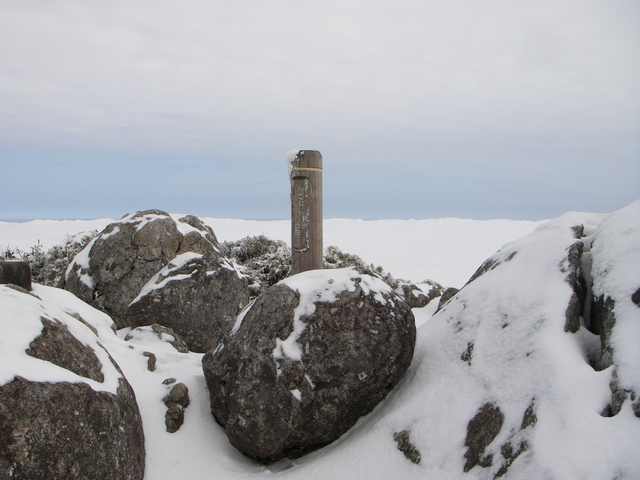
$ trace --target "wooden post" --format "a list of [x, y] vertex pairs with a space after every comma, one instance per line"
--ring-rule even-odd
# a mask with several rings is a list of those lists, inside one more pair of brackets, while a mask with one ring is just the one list
[[320, 152], [311, 150], [302, 150], [295, 152], [290, 152], [288, 159], [290, 163], [291, 196], [292, 254], [291, 274], [294, 275], [304, 271], [323, 268], [323, 240], [322, 181], [322, 157]]
[[24, 260], [7, 260], [3, 261], [0, 261], [0, 284], [13, 284], [30, 291], [32, 287], [32, 281], [30, 264]]

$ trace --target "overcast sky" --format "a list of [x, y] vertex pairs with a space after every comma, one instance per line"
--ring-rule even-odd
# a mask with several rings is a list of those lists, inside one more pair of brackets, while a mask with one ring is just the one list
[[284, 156], [293, 148], [320, 150], [324, 160], [325, 217], [382, 218], [427, 218], [440, 217], [544, 219], [569, 211], [611, 212], [640, 197], [640, 4], [639, 0], [341, 0], [170, 0], [0, 0], [0, 219], [119, 217], [128, 212], [151, 208], [203, 216], [257, 219], [289, 218], [289, 183]]

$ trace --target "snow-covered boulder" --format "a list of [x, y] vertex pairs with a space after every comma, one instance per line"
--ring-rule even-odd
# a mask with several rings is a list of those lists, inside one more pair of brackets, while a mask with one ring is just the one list
[[[427, 325], [430, 337], [425, 339], [433, 350], [425, 354], [432, 359], [435, 351], [446, 368], [435, 373], [432, 383], [423, 386], [424, 394], [430, 396], [429, 387], [443, 395], [437, 402], [448, 405], [452, 413], [425, 423], [420, 421], [412, 426], [412, 437], [419, 451], [426, 451], [425, 442], [433, 441], [434, 435], [427, 431], [429, 423], [437, 432], [444, 421], [452, 422], [447, 426], [458, 434], [442, 440], [443, 452], [448, 450], [450, 457], [444, 460], [450, 475], [475, 472], [469, 478], [535, 478], [534, 472], [540, 472], [544, 462], [538, 463], [543, 446], [537, 443], [538, 436], [565, 415], [573, 415], [566, 408], [578, 400], [588, 386], [580, 382], [589, 371], [596, 379], [598, 374], [587, 363], [581, 337], [573, 334], [579, 329], [579, 312], [572, 307], [583, 302], [580, 261], [583, 243], [578, 239], [584, 228], [569, 216], [544, 225], [527, 237], [507, 245], [483, 263], [470, 280]], [[600, 416], [602, 397], [589, 400], [595, 404], [594, 415]], [[556, 394], [564, 399], [557, 403]]]
[[[143, 479], [145, 464], [145, 448], [142, 422], [134, 391], [116, 363], [102, 345], [98, 337], [99, 332], [114, 337], [110, 321], [106, 316], [95, 323], [88, 322], [77, 312], [71, 314], [26, 291], [0, 285], [0, 424], [0, 478], [29, 478], [66, 479], [72, 478]], [[49, 287], [38, 286], [33, 292], [47, 294]], [[71, 294], [64, 293], [79, 303]]]
[[[609, 230], [615, 221], [627, 234], [614, 234], [618, 247], [606, 241], [602, 233], [594, 244], [594, 275], [599, 276], [596, 256], [605, 254], [612, 261], [619, 258], [636, 271], [637, 254], [624, 255], [625, 250], [637, 252], [638, 219], [612, 217], [604, 223], [605, 215], [571, 213], [544, 224], [528, 236], [508, 244], [484, 263], [472, 280], [456, 293], [443, 308], [419, 329], [413, 363], [402, 383], [375, 413], [371, 415], [330, 455], [307, 462], [286, 478], [335, 478], [350, 460], [358, 458], [357, 478], [437, 478], [443, 480], [543, 479], [640, 479], [640, 458], [637, 454], [640, 422], [634, 414], [632, 401], [624, 401], [617, 415], [610, 417], [611, 384], [616, 367], [599, 370], [600, 339], [584, 327], [586, 311], [576, 319], [576, 303], [580, 303], [581, 271], [589, 273], [589, 246], [599, 223]], [[618, 337], [618, 371], [629, 375], [639, 367], [637, 348], [639, 336], [631, 331], [638, 323], [626, 322], [625, 338]], [[619, 298], [632, 299], [637, 285], [630, 281]], [[630, 301], [623, 308], [638, 321], [638, 307]]]
[[353, 269], [308, 271], [283, 280], [260, 295], [252, 306], [239, 316], [233, 329], [216, 350], [205, 355], [203, 367], [210, 394], [212, 410], [217, 420], [225, 429], [231, 443], [245, 454], [265, 462], [271, 462], [286, 456], [295, 457], [333, 442], [355, 424], [358, 419], [372, 410], [398, 383], [411, 363], [415, 340], [415, 323], [411, 310], [386, 283], [377, 278], [360, 274]]
[[593, 329], [600, 334], [602, 341], [602, 351], [601, 368], [613, 367], [613, 379], [611, 383], [612, 395], [610, 414], [617, 415], [626, 401], [631, 402], [636, 416], [640, 418], [640, 210], [640, 200], [608, 216], [598, 227], [594, 235], [591, 255], [593, 284], [592, 289], [592, 307]]
[[396, 288], [396, 292], [405, 302], [411, 308], [423, 308], [436, 298], [441, 297], [445, 290], [443, 286], [431, 280], [427, 280], [418, 284], [414, 284], [405, 282], [400, 282]]
[[249, 301], [249, 295], [246, 283], [229, 261], [217, 252], [210, 252], [204, 255], [192, 252], [186, 252], [175, 257], [143, 287], [138, 295], [131, 303], [127, 312], [128, 323], [132, 326], [150, 325], [156, 323], [171, 328], [184, 340], [192, 351], [205, 352], [216, 347], [224, 334], [232, 329], [236, 316]]
[[64, 287], [86, 302], [111, 316], [119, 328], [159, 323], [174, 329], [194, 350], [203, 351], [216, 342], [226, 325], [248, 301], [248, 290], [242, 277], [222, 254], [213, 231], [196, 217], [188, 216], [175, 219], [170, 215], [157, 209], [128, 214], [119, 221], [109, 225], [75, 257], [67, 270]]

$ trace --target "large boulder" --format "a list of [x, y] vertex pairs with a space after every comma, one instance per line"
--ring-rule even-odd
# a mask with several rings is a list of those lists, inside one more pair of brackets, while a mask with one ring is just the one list
[[126, 215], [119, 221], [109, 225], [76, 256], [68, 268], [65, 277], [64, 287], [86, 302], [108, 314], [115, 321], [118, 328], [127, 327], [126, 314], [128, 306], [148, 280], [169, 262], [176, 254], [181, 244], [182, 236], [174, 220], [164, 212], [152, 210]]
[[213, 231], [193, 215], [175, 219], [166, 213], [156, 209], [127, 215], [117, 222], [111, 224], [76, 256], [66, 272], [64, 287], [86, 302], [111, 316], [119, 328], [159, 323], [171, 328], [181, 335], [193, 350], [201, 351], [214, 345], [226, 328], [228, 323], [248, 301], [246, 281], [223, 255]]
[[594, 236], [591, 250], [592, 262], [592, 329], [600, 335], [602, 348], [601, 365], [602, 370], [613, 366], [613, 379], [610, 385], [612, 392], [609, 415], [618, 415], [625, 401], [629, 401], [636, 416], [640, 418], [640, 356], [637, 351], [640, 340], [640, 200], [628, 206], [610, 215], [599, 225]]
[[214, 417], [225, 429], [231, 443], [245, 454], [264, 462], [271, 462], [287, 456], [296, 457], [330, 443], [346, 432], [362, 416], [370, 412], [398, 383], [411, 363], [416, 335], [414, 319], [410, 309], [387, 284], [377, 278], [360, 274], [353, 269], [307, 271], [280, 282], [260, 295], [252, 306], [238, 317], [233, 329], [218, 347], [202, 359]]
[[120, 479], [142, 479], [144, 474], [145, 454], [143, 427], [134, 392], [118, 366], [98, 340], [96, 328], [64, 312], [24, 290], [0, 286], [0, 327], [3, 333], [0, 344], [0, 478], [57, 479], [83, 478]]
[[192, 351], [205, 352], [216, 347], [224, 334], [231, 330], [236, 316], [249, 300], [248, 290], [246, 284], [228, 260], [216, 252], [210, 252], [204, 255], [191, 252], [186, 252], [174, 258], [142, 288], [138, 296], [131, 303], [127, 312], [128, 323], [133, 326], [150, 325], [156, 323], [170, 328], [180, 335]]
[[[638, 307], [632, 301], [638, 286], [638, 229], [640, 217], [613, 215], [603, 222], [604, 215], [571, 213], [544, 224], [527, 236], [506, 245], [483, 264], [469, 282], [420, 328], [410, 381], [404, 382], [384, 410], [384, 415], [344, 443], [350, 457], [363, 458], [358, 471], [361, 477], [400, 476], [407, 478], [486, 479], [563, 478], [640, 478], [636, 439], [640, 437], [640, 425], [632, 410], [638, 393], [632, 389], [631, 374], [638, 371], [637, 334]], [[611, 295], [615, 290], [614, 363], [618, 368], [618, 389], [626, 398], [615, 418], [606, 409], [611, 400], [610, 382], [615, 386], [615, 367], [600, 371], [595, 364], [600, 355], [598, 338], [585, 328], [590, 312], [584, 307], [584, 277], [592, 273], [595, 285], [608, 286]], [[329, 461], [313, 464], [328, 477], [339, 475]], [[394, 449], [393, 439], [404, 448], [405, 459]], [[625, 284], [624, 290], [610, 287]], [[624, 334], [615, 340], [617, 329]], [[611, 277], [601, 277], [606, 270]]]

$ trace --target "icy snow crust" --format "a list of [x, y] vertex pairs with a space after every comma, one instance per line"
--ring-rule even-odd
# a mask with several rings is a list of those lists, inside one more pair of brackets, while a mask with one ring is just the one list
[[65, 277], [68, 281], [69, 276], [76, 265], [80, 267], [78, 271], [79, 278], [83, 284], [85, 284], [89, 289], [93, 289], [95, 285], [93, 278], [88, 273], [90, 266], [90, 251], [98, 238], [107, 238], [118, 230], [117, 227], [114, 231], [106, 235], [101, 235], [93, 239], [86, 245], [84, 249], [80, 251], [68, 265], [65, 273]]
[[[610, 400], [612, 368], [597, 373], [588, 363], [588, 354], [599, 346], [599, 340], [581, 327], [577, 334], [564, 332], [566, 306], [571, 293], [563, 267], [568, 248], [576, 241], [571, 226], [585, 224], [585, 248], [599, 226], [618, 226], [621, 235], [602, 229], [593, 249], [607, 241], [610, 258], [594, 261], [593, 271], [603, 273], [621, 252], [636, 251], [638, 243], [638, 231], [637, 205], [612, 216], [572, 213], [545, 224], [532, 233], [506, 245], [492, 258], [499, 264], [463, 288], [445, 308], [429, 319], [433, 305], [414, 310], [419, 327], [414, 360], [402, 383], [382, 403], [338, 441], [295, 461], [283, 461], [267, 468], [253, 462], [234, 449], [211, 415], [208, 394], [201, 369], [201, 354], [179, 352], [151, 331], [137, 330], [130, 341], [123, 341], [129, 329], [113, 333], [111, 319], [65, 291], [35, 285], [34, 292], [43, 300], [0, 286], [0, 383], [7, 383], [16, 373], [42, 381], [83, 381], [98, 389], [114, 388], [119, 377], [101, 356], [105, 384], [96, 383], [24, 354], [24, 349], [42, 331], [41, 315], [64, 322], [84, 344], [105, 346], [136, 392], [144, 425], [147, 456], [145, 479], [160, 480], [177, 476], [194, 480], [215, 478], [368, 479], [493, 479], [502, 463], [502, 447], [509, 440], [516, 451], [521, 442], [529, 444], [501, 478], [521, 480], [539, 479], [634, 480], [640, 477], [640, 456], [636, 453], [640, 434], [640, 422], [633, 414], [627, 400], [618, 415], [608, 419], [599, 415]], [[464, 475], [466, 426], [483, 404], [492, 403], [504, 414], [504, 425], [485, 453], [494, 455], [491, 468], [474, 467]], [[165, 432], [163, 398], [172, 386], [161, 383], [170, 376], [187, 385], [191, 402], [185, 413], [185, 423], [174, 435]], [[410, 439], [422, 455], [420, 465], [411, 464], [397, 448], [392, 435], [410, 429]], [[450, 262], [453, 276], [465, 271], [468, 278], [488, 255], [455, 271], [460, 256], [457, 249], [439, 249], [442, 262]], [[309, 282], [294, 285], [305, 298], [329, 298], [337, 292], [325, 284], [320, 291]], [[354, 238], [362, 238], [363, 222], [341, 220], [340, 230], [352, 229]], [[515, 239], [524, 227], [520, 223], [509, 233], [507, 224], [495, 229], [493, 241], [510, 234]], [[523, 414], [531, 405], [535, 413], [535, 423], [522, 430]], [[404, 250], [404, 264], [413, 264], [425, 251]], [[406, 232], [409, 225], [433, 228], [433, 223], [396, 222], [396, 231]], [[638, 366], [636, 354], [624, 349], [619, 361]], [[155, 372], [149, 372], [145, 352], [153, 352], [157, 359]], [[97, 329], [98, 335], [72, 317], [76, 313]], [[463, 221], [453, 219], [454, 229], [439, 223], [448, 232], [459, 232]], [[335, 281], [348, 289], [351, 283], [348, 273]], [[483, 253], [481, 241], [467, 245]], [[303, 312], [311, 306], [300, 306], [300, 322], [304, 322]], [[610, 278], [618, 287], [622, 288], [623, 280]], [[370, 259], [388, 265], [374, 256]]]

